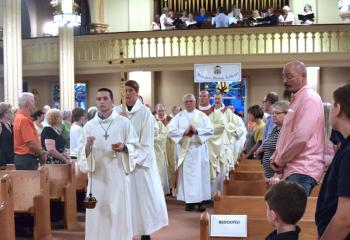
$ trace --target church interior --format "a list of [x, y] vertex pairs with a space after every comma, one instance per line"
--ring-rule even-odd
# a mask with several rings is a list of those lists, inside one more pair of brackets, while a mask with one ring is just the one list
[[[323, 103], [332, 103], [333, 91], [350, 80], [350, 3], [345, 1], [325, 0], [127, 0], [0, 0], [0, 102], [6, 102], [18, 106], [18, 98], [23, 91], [34, 94], [37, 109], [41, 109], [46, 105], [63, 110], [79, 107], [85, 110], [96, 106], [96, 94], [102, 87], [113, 90], [115, 105], [122, 101], [121, 86], [124, 78], [138, 82], [143, 102], [156, 112], [156, 104], [163, 104], [169, 116], [174, 105], [184, 108], [183, 99], [184, 94], [193, 94], [197, 99], [202, 89], [213, 88], [215, 93], [220, 82], [213, 85], [195, 82], [195, 69], [197, 64], [239, 64], [241, 77], [238, 87], [223, 103], [233, 104], [245, 123], [248, 121], [249, 107], [262, 104], [267, 93], [274, 92], [283, 97], [285, 87], [282, 74], [286, 63], [297, 60], [305, 63], [307, 72], [307, 85], [319, 95]], [[153, 240], [199, 239], [204, 240], [235, 239], [262, 239], [274, 229], [265, 222], [265, 203], [256, 200], [263, 197], [267, 186], [252, 183], [263, 177], [260, 163], [244, 159], [237, 169], [243, 173], [234, 175], [242, 181], [250, 181], [235, 198], [229, 199], [237, 190], [227, 179], [223, 182], [222, 193], [213, 194], [205, 213], [183, 211], [184, 204], [172, 196], [165, 196], [169, 219], [169, 225], [150, 235]], [[79, 194], [68, 195], [87, 188], [87, 178], [79, 179], [77, 167], [70, 164], [67, 176], [57, 176], [56, 182], [50, 182], [50, 199], [59, 199], [67, 204], [56, 211], [64, 211], [64, 225], [58, 227], [51, 223], [35, 227], [33, 238], [26, 236], [11, 236], [11, 226], [7, 228], [8, 234], [0, 239], [51, 239], [55, 240], [72, 239], [92, 239], [85, 236], [85, 212], [74, 202]], [[195, 27], [175, 27], [168, 30], [151, 30], [151, 26], [155, 21], [155, 15], [162, 16], [166, 7], [179, 19], [185, 9], [197, 17], [202, 7], [206, 9], [209, 19], [219, 15], [216, 11], [221, 7], [226, 14], [230, 13], [233, 5], [241, 11], [244, 19], [241, 23], [218, 29], [209, 21]], [[210, 215], [215, 214], [248, 214], [248, 238], [229, 238], [210, 236]], [[287, 4], [296, 17], [292, 25], [250, 25], [250, 16], [255, 9], [267, 16], [267, 9], [274, 8], [276, 14], [281, 14]], [[319, 189], [309, 197], [307, 208], [299, 226], [303, 228], [301, 239], [317, 239], [314, 216]], [[29, 210], [29, 215], [34, 215], [34, 225], [47, 218], [44, 213], [38, 213], [39, 205], [50, 208], [50, 203], [45, 202], [45, 189], [42, 178], [48, 172], [38, 171], [39, 178], [29, 180], [41, 182], [39, 200]], [[297, 16], [303, 15], [305, 4], [311, 4], [314, 17], [310, 25], [302, 24]], [[5, 222], [2, 207], [7, 200], [3, 188], [9, 183], [0, 171], [1, 184], [0, 207], [0, 220]], [[70, 12], [66, 17], [63, 4], [69, 5]], [[52, 196], [51, 189], [57, 190], [57, 196]], [[214, 94], [210, 100], [211, 105], [215, 103]], [[235, 178], [231, 169], [227, 176]], [[28, 212], [24, 207], [17, 212]], [[9, 223], [18, 227], [22, 223]], [[259, 192], [259, 185], [265, 191]], [[132, 240], [140, 239], [138, 234]], [[73, 199], [74, 204], [67, 205]], [[17, 179], [12, 184], [19, 184]]]

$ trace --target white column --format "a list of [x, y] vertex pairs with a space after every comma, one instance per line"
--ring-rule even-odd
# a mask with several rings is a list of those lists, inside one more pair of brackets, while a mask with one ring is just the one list
[[108, 24], [105, 24], [104, 13], [105, 3], [104, 5], [104, 0], [88, 0], [90, 11], [91, 22], [90, 31], [96, 33], [103, 33], [108, 31]]
[[60, 27], [60, 32], [59, 36], [60, 42], [60, 105], [61, 109], [73, 109], [75, 105], [74, 86], [74, 77], [75, 79], [74, 70], [74, 41], [73, 28], [65, 26]]
[[4, 33], [3, 35], [4, 49], [4, 101], [9, 103], [13, 106], [17, 106], [18, 97], [22, 90], [22, 50], [21, 27], [21, 0], [2, 0]]
[[320, 91], [320, 67], [307, 67], [307, 83], [309, 86], [311, 88], [317, 92], [319, 93]]

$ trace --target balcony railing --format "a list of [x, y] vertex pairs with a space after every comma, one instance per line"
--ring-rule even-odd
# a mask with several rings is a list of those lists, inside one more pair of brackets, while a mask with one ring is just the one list
[[[312, 53], [350, 53], [350, 25], [314, 25], [309, 26], [268, 27], [252, 28], [231, 28], [219, 29], [185, 30], [142, 32], [114, 33], [95, 35], [80, 36], [75, 38], [75, 59], [77, 62], [96, 61], [111, 61], [120, 59], [119, 53], [123, 52], [125, 59], [144, 59], [178, 57], [225, 56], [273, 54], [277, 55], [281, 54]], [[23, 64], [30, 64], [58, 62], [59, 58], [59, 45], [58, 38], [40, 38], [38, 39], [29, 39], [23, 41]]]

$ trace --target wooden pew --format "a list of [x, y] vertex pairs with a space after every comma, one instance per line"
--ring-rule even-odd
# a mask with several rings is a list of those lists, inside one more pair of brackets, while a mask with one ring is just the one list
[[65, 224], [66, 228], [70, 230], [72, 229], [76, 229], [78, 224], [77, 215], [76, 192], [76, 180], [74, 172], [74, 163], [70, 163], [66, 164], [45, 164], [49, 170], [50, 197], [50, 199], [54, 199], [59, 200], [64, 202], [64, 210]]
[[223, 195], [245, 196], [263, 196], [269, 187], [268, 183], [264, 181], [260, 180], [251, 180], [247, 181], [243, 180], [235, 180], [231, 178], [231, 181], [227, 176], [224, 181], [223, 188]]
[[[214, 198], [214, 214], [235, 214], [239, 215], [241, 214], [248, 215], [248, 239], [264, 239], [273, 229], [267, 221], [266, 218], [266, 205], [263, 197], [247, 196], [221, 196], [220, 194], [216, 194]], [[317, 233], [314, 221], [314, 216], [317, 202], [317, 198], [309, 197], [306, 210], [302, 219], [298, 224], [302, 228], [300, 239], [316, 239]], [[232, 239], [234, 238], [221, 238], [209, 237], [210, 229], [210, 216], [207, 212], [201, 215], [200, 228], [200, 240], [207, 240]]]
[[0, 234], [0, 240], [15, 240], [15, 233], [14, 212], [13, 186], [12, 183], [10, 176], [7, 174], [0, 178]]
[[7, 164], [6, 166], [6, 170], [16, 170], [16, 168], [15, 164]]
[[50, 218], [49, 186], [48, 177], [48, 168], [44, 167], [40, 167], [37, 171], [25, 170], [8, 170], [0, 171], [0, 177], [7, 174], [11, 177], [13, 184], [14, 208], [15, 213], [29, 213], [34, 215], [34, 240], [48, 240], [52, 239], [51, 231]]
[[230, 172], [230, 178], [232, 178], [235, 180], [249, 181], [252, 180], [264, 180], [264, 173], [261, 171], [247, 171], [235, 170], [234, 172], [233, 170], [231, 174]]
[[73, 162], [75, 178], [76, 180], [76, 190], [78, 191], [82, 191], [86, 192], [86, 190], [88, 183], [88, 174], [86, 173], [81, 172], [76, 162]]
[[237, 165], [235, 170], [233, 171], [263, 171], [263, 169], [261, 165], [254, 165], [256, 164], [249, 165], [239, 164], [241, 165]]

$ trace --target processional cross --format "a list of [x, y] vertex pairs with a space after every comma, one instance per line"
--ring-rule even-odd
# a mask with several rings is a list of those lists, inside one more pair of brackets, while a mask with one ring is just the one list
[[[120, 56], [118, 60], [119, 60], [120, 66], [120, 92], [122, 103], [122, 112], [126, 112], [126, 91], [125, 84], [127, 80], [127, 76], [125, 72], [125, 66], [124, 53], [121, 51], [120, 50], [119, 56]], [[136, 61], [134, 58], [130, 61], [133, 65]], [[114, 60], [110, 60], [108, 64], [112, 64]], [[121, 45], [119, 49], [123, 49]]]

